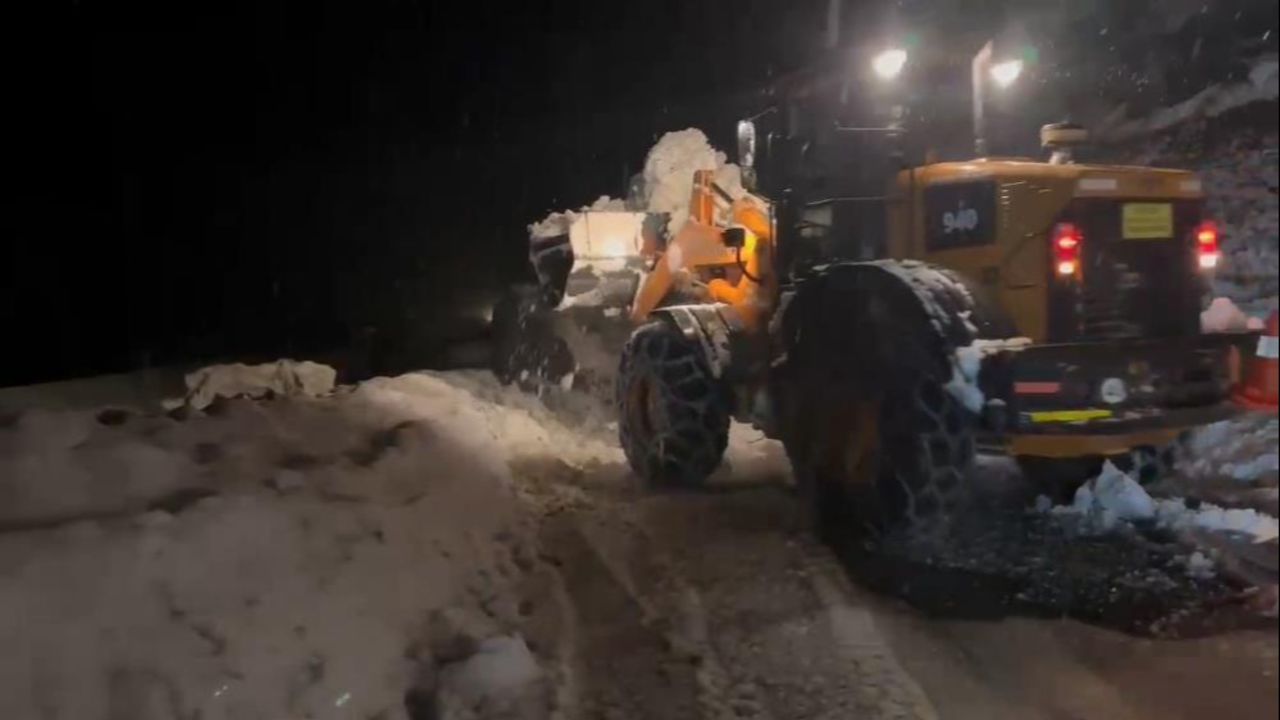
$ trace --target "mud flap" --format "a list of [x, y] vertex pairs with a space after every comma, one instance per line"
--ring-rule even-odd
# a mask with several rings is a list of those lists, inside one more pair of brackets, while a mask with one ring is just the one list
[[702, 350], [703, 357], [713, 377], [718, 379], [725, 376], [733, 361], [733, 337], [742, 331], [741, 323], [730, 306], [721, 303], [713, 304], [679, 305], [664, 307], [652, 312], [653, 317], [667, 320], [677, 328], [686, 339], [696, 343]]

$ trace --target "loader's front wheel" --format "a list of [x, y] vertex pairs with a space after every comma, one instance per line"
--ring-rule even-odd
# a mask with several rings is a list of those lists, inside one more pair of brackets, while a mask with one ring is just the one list
[[685, 338], [678, 329], [663, 321], [654, 321], [640, 327], [632, 335], [623, 350], [616, 385], [616, 403], [619, 413], [619, 439], [631, 468], [648, 483], [663, 486], [690, 486], [702, 483], [719, 465], [727, 444], [729, 417], [727, 398], [696, 343]]

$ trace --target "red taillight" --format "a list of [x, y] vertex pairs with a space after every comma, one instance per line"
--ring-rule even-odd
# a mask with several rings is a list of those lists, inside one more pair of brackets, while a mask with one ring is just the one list
[[1217, 225], [1213, 221], [1207, 220], [1198, 225], [1195, 232], [1197, 256], [1199, 267], [1204, 270], [1216, 268], [1220, 259], [1219, 236]]
[[1055, 272], [1061, 276], [1075, 276], [1079, 268], [1083, 236], [1078, 227], [1071, 223], [1059, 223], [1054, 226], [1052, 237], [1053, 256]]

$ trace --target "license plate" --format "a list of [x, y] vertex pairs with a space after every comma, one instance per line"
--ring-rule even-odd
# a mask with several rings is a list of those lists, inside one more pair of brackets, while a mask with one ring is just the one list
[[1122, 237], [1127, 240], [1168, 239], [1173, 237], [1174, 224], [1173, 220], [1172, 205], [1167, 203], [1125, 203], [1122, 209]]

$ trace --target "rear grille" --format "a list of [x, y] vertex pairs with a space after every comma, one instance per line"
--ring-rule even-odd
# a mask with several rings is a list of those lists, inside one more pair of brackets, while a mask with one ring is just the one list
[[1073, 202], [1072, 215], [1084, 231], [1083, 286], [1079, 298], [1079, 328], [1085, 340], [1181, 337], [1197, 334], [1201, 284], [1188, 243], [1192, 229], [1200, 220], [1200, 204], [1193, 201], [1174, 202], [1174, 238], [1165, 240], [1124, 240], [1121, 233], [1122, 201], [1106, 199], [1084, 199]]
[[1105, 255], [1088, 268], [1088, 278], [1081, 296], [1081, 323], [1084, 336], [1088, 339], [1116, 339], [1139, 338], [1144, 335], [1144, 326], [1135, 319], [1135, 314], [1130, 307], [1132, 289], [1141, 282], [1125, 264], [1110, 261]]

